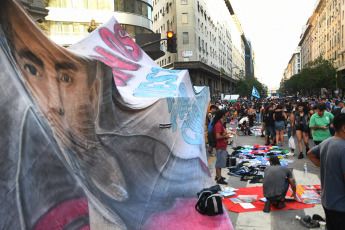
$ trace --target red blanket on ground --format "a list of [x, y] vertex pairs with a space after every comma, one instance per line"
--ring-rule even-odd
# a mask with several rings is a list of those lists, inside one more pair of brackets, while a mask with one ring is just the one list
[[[261, 201], [257, 201], [252, 203], [250, 203], [256, 207], [252, 209], [245, 209], [239, 204], [234, 204], [231, 200], [230, 202], [229, 198], [234, 198], [238, 196], [239, 195], [258, 195], [258, 199], [263, 197], [263, 190], [261, 186], [257, 186], [255, 187], [249, 187], [241, 188], [236, 192], [237, 196], [229, 197], [222, 200], [223, 204], [226, 206], [229, 211], [240, 213], [244, 212], [263, 211], [265, 203]], [[316, 205], [310, 204], [304, 204], [297, 201], [288, 201], [284, 203], [286, 203], [286, 207], [282, 209], [279, 209], [275, 208], [272, 204], [271, 209], [271, 211], [283, 210], [296, 209], [302, 209], [314, 207]], [[288, 190], [287, 196], [291, 196], [291, 192], [289, 191]]]

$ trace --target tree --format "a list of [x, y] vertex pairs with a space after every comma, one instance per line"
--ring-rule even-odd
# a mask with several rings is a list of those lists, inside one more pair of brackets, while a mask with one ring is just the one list
[[335, 89], [335, 83], [336, 79], [335, 78], [336, 70], [333, 66], [333, 60], [326, 60], [321, 57], [315, 58], [315, 60], [308, 62], [299, 74], [294, 75], [289, 79], [281, 83], [280, 90], [282, 92], [288, 90], [295, 93], [299, 91], [304, 95], [309, 96], [314, 94], [319, 95], [321, 88], [325, 88], [329, 90]]
[[246, 80], [240, 79], [236, 82], [236, 84], [235, 93], [240, 95], [240, 97], [244, 97], [245, 96], [249, 97], [252, 95], [252, 91], [253, 87], [254, 86], [262, 96], [267, 95], [267, 86], [263, 85], [263, 84], [253, 77], [247, 77]]

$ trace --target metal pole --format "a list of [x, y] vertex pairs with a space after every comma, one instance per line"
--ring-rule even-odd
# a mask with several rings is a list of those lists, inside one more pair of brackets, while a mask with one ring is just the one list
[[166, 38], [164, 39], [162, 39], [150, 42], [139, 47], [141, 48], [149, 46], [162, 41], [164, 40], [168, 40]]

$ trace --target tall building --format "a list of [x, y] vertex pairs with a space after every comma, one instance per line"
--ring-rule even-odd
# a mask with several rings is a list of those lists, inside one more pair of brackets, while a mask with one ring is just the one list
[[232, 43], [230, 29], [229, 25], [225, 22], [220, 22], [213, 19], [207, 7], [206, 3], [202, 0], [153, 0], [153, 31], [157, 33], [161, 33], [163, 38], [168, 31], [173, 31], [177, 37], [177, 53], [171, 53], [167, 52], [164, 56], [156, 60], [159, 65], [165, 68], [182, 69], [188, 69], [194, 86], [209, 86], [212, 99], [214, 100], [219, 99], [221, 94], [230, 94], [234, 88], [234, 80], [232, 77]]
[[224, 1], [233, 20], [241, 37], [241, 48], [244, 54], [244, 67], [245, 65], [244, 72], [244, 76], [247, 77], [255, 77], [255, 71], [254, 52], [250, 42], [246, 37], [244, 33], [241, 25], [235, 13], [229, 0], [224, 0]]
[[292, 76], [297, 74], [300, 73], [301, 69], [301, 60], [300, 56], [301, 47], [297, 47], [295, 51], [289, 61], [287, 67], [284, 71], [283, 77], [282, 78], [282, 82], [283, 82], [291, 78]]
[[290, 60], [292, 64], [292, 75], [294, 75], [300, 73], [301, 69], [301, 63], [300, 52], [301, 48], [299, 47], [297, 47], [293, 55], [292, 56], [291, 60]]
[[244, 52], [242, 49], [238, 49], [233, 43], [232, 53], [233, 55], [232, 57], [233, 63], [233, 76], [235, 80], [244, 79], [245, 77], [245, 59]]
[[303, 29], [299, 45], [301, 48], [301, 69], [307, 63], [314, 60], [318, 57], [322, 57], [327, 60], [332, 60], [334, 66], [338, 72], [343, 72], [345, 68], [344, 26], [345, 22], [344, 14], [345, 8], [345, 2], [341, 0], [318, 0], [316, 4], [313, 12]]
[[98, 26], [108, 21], [113, 15], [121, 25], [134, 40], [138, 34], [148, 34], [152, 33], [152, 9], [151, 0], [143, 0], [139, 1], [135, 0], [44, 0], [44, 6], [50, 11], [42, 27], [47, 35], [56, 43], [63, 46], [68, 46], [77, 42], [87, 35], [92, 20], [94, 20], [94, 26]]

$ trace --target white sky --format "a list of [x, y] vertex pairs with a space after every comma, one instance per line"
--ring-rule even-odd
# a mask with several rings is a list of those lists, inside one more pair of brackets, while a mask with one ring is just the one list
[[[303, 26], [306, 24], [308, 19], [312, 14], [315, 4], [318, 0], [229, 0], [237, 16], [245, 35], [251, 42], [255, 55], [257, 76], [261, 82], [265, 84], [270, 88], [279, 86], [284, 70], [287, 66], [288, 62], [298, 45]], [[218, 17], [218, 20], [232, 20], [223, 0], [204, 0], [207, 4], [208, 8], [214, 17]], [[238, 32], [232, 31], [233, 37], [233, 42], [237, 43]]]

